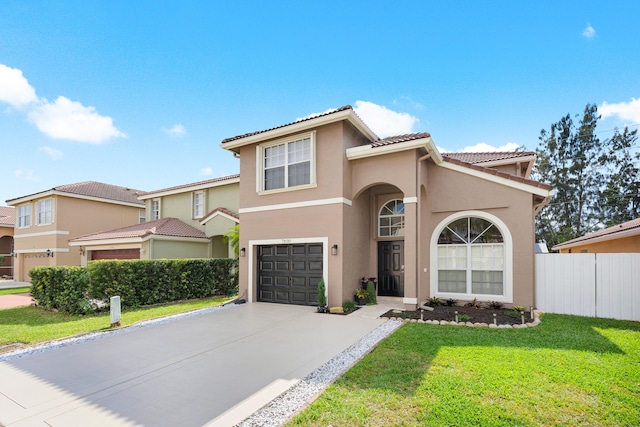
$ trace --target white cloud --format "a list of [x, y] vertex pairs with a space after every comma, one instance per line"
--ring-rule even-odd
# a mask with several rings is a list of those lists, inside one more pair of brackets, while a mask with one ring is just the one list
[[162, 131], [171, 136], [176, 137], [180, 137], [186, 134], [186, 130], [183, 125], [179, 124], [177, 124], [170, 128], [171, 129], [162, 128]]
[[16, 171], [15, 169], [15, 174], [16, 178], [26, 180], [26, 181], [39, 182], [40, 178], [35, 175], [33, 170], [29, 169], [17, 169]]
[[39, 148], [39, 150], [47, 154], [52, 160], [56, 160], [63, 156], [63, 152], [59, 150], [46, 146], [44, 146]]
[[414, 127], [419, 121], [419, 119], [407, 113], [401, 113], [393, 111], [383, 106], [378, 105], [371, 102], [358, 100], [356, 101], [354, 110], [363, 121], [379, 136], [383, 138], [389, 136], [405, 134], [414, 132]]
[[480, 142], [472, 146], [467, 146], [458, 152], [497, 152], [514, 151], [519, 148], [518, 144], [511, 142], [507, 143], [504, 145], [497, 147], [488, 144], [484, 142]]
[[21, 108], [38, 101], [38, 98], [34, 89], [23, 75], [22, 70], [11, 68], [0, 63], [0, 101], [5, 102], [16, 108]]
[[213, 169], [209, 167], [208, 167], [201, 169], [200, 173], [202, 174], [200, 175], [213, 175]]
[[296, 122], [303, 120], [309, 119], [322, 115], [330, 113], [336, 111], [335, 107], [334, 109], [328, 109], [323, 112], [318, 113], [314, 113], [310, 114], [309, 115], [304, 117], [296, 118]]
[[598, 107], [598, 111], [602, 118], [606, 118], [615, 116], [622, 120], [629, 121], [640, 124], [640, 99], [633, 98], [628, 103], [622, 102], [614, 104], [610, 104], [605, 101]]
[[587, 24], [586, 28], [582, 31], [582, 35], [587, 38], [592, 38], [596, 36], [596, 30], [592, 27], [590, 23], [587, 23]]
[[114, 127], [112, 118], [98, 114], [93, 106], [85, 107], [81, 103], [72, 101], [60, 95], [53, 104], [44, 100], [28, 114], [29, 120], [36, 125], [41, 132], [54, 139], [66, 139], [83, 142], [99, 144], [113, 137], [126, 137], [124, 133]]

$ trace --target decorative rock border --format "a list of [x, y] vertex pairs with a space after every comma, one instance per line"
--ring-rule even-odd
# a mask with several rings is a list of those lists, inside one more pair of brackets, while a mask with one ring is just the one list
[[466, 322], [460, 322], [440, 320], [432, 320], [410, 319], [399, 317], [390, 317], [389, 319], [403, 322], [404, 323], [416, 323], [440, 325], [466, 326], [471, 327], [482, 327], [496, 329], [520, 329], [534, 327], [541, 323], [540, 316], [543, 312], [539, 310], [533, 310], [534, 317], [533, 321], [522, 324], [504, 324], [498, 325], [494, 324]]

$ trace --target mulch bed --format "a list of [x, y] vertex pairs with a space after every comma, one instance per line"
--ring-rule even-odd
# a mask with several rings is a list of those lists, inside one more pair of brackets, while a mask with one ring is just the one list
[[[505, 324], [513, 325], [514, 324], [521, 324], [521, 317], [511, 317], [506, 315], [507, 312], [513, 312], [513, 310], [507, 309], [500, 309], [478, 308], [458, 306], [436, 306], [433, 311], [423, 310], [422, 320], [436, 320], [455, 321], [455, 311], [457, 311], [459, 316], [464, 314], [470, 316], [469, 322], [493, 324], [493, 314], [496, 313], [496, 320], [498, 325]], [[421, 314], [420, 310], [414, 311], [404, 311], [400, 313], [394, 313], [394, 310], [390, 310], [380, 317], [400, 317], [410, 319], [421, 319]], [[525, 322], [531, 322], [531, 316], [528, 310], [525, 314]]]

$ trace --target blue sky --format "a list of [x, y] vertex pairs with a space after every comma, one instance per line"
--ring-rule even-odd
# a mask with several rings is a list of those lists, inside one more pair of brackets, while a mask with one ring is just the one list
[[3, 1], [0, 5], [0, 202], [65, 184], [93, 180], [149, 191], [239, 172], [238, 160], [218, 146], [223, 138], [268, 128], [350, 103], [378, 135], [429, 131], [438, 146], [448, 151], [503, 149], [522, 145], [534, 150], [541, 130], [568, 113], [579, 114], [587, 103], [596, 103], [605, 118], [599, 126], [601, 139], [611, 136], [614, 126], [637, 128], [640, 120], [640, 1], [329, 1], [317, 2], [201, 1]]

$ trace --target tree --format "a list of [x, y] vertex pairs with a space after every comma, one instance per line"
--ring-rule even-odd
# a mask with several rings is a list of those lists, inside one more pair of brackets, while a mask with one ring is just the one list
[[536, 151], [537, 157], [535, 178], [543, 182], [551, 184], [555, 190], [555, 195], [551, 201], [536, 218], [536, 239], [545, 241], [550, 247], [570, 239], [580, 236], [597, 228], [600, 221], [598, 205], [601, 184], [604, 176], [600, 173], [602, 146], [595, 132], [598, 119], [596, 104], [587, 104], [577, 127], [569, 114], [561, 118], [557, 123], [553, 123], [549, 131], [542, 130], [539, 139], [540, 143]]
[[637, 165], [640, 160], [640, 151], [633, 156], [632, 151], [637, 140], [637, 130], [629, 131], [626, 126], [621, 134], [617, 128], [611, 140], [610, 151], [601, 157], [601, 164], [608, 167], [609, 171], [606, 188], [602, 192], [600, 204], [604, 226], [610, 226], [622, 223], [640, 217], [640, 169]]
[[229, 230], [225, 233], [223, 238], [226, 243], [230, 244], [234, 252], [236, 260], [239, 256], [239, 236], [240, 232], [239, 228], [239, 224], [236, 224], [233, 228]]

